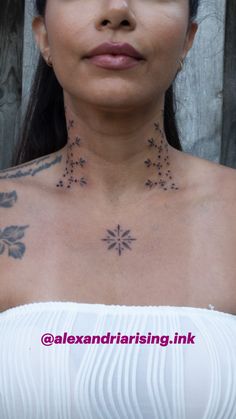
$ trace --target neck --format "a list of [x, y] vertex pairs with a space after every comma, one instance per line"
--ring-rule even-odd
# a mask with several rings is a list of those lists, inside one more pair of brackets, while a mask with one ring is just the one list
[[77, 194], [84, 190], [89, 190], [111, 200], [118, 200], [136, 193], [144, 193], [148, 194], [150, 190], [155, 190], [155, 194], [163, 195], [169, 191], [173, 193], [179, 189], [177, 177], [173, 170], [175, 151], [168, 143], [163, 126], [163, 103], [155, 108], [154, 116], [150, 116], [150, 109], [139, 114], [132, 112], [118, 118], [116, 113], [107, 112], [91, 114], [91, 110], [87, 114], [81, 105], [78, 110], [70, 103], [65, 101], [65, 109], [68, 137], [66, 146], [61, 150], [63, 155], [63, 170], [57, 183], [57, 189], [71, 190], [72, 194]]

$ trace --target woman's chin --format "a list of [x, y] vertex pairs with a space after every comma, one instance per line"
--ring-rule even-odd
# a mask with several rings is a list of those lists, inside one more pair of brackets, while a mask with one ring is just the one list
[[123, 93], [121, 91], [117, 91], [117, 89], [105, 89], [100, 93], [88, 95], [87, 91], [87, 98], [83, 97], [83, 101], [90, 103], [94, 107], [103, 107], [108, 109], [106, 110], [117, 109], [125, 109], [129, 110], [130, 108], [146, 106], [147, 103], [150, 102], [150, 98], [144, 97], [137, 97], [137, 92], [130, 92], [127, 95], [127, 91]]
[[[129, 99], [111, 100], [103, 101], [105, 100], [94, 102], [94, 101], [90, 104], [98, 109], [99, 107], [100, 109], [108, 112], [117, 111], [130, 112], [130, 111], [134, 112], [134, 109], [142, 107], [142, 104], [139, 104], [139, 107], [136, 100], [132, 101], [131, 102], [130, 97]], [[144, 107], [146, 105], [144, 104], [143, 104]]]

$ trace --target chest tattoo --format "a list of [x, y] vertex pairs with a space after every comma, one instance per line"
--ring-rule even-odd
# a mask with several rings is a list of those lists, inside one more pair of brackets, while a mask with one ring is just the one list
[[107, 234], [106, 237], [101, 239], [103, 241], [107, 242], [108, 247], [107, 249], [109, 250], [114, 249], [119, 255], [120, 256], [124, 250], [131, 250], [130, 244], [131, 246], [132, 242], [136, 240], [136, 238], [131, 237], [130, 230], [126, 230], [122, 229], [120, 225], [118, 224], [116, 228], [112, 230], [110, 229], [107, 230]]
[[[5, 251], [8, 251], [8, 256], [17, 259], [22, 259], [25, 252], [26, 248], [25, 244], [20, 240], [24, 237], [25, 229], [29, 227], [29, 225], [19, 226], [15, 225], [8, 226], [2, 229], [0, 224], [0, 255], [3, 255]], [[17, 201], [17, 194], [15, 190], [11, 192], [0, 193], [0, 209], [3, 208], [5, 209], [13, 207]]]

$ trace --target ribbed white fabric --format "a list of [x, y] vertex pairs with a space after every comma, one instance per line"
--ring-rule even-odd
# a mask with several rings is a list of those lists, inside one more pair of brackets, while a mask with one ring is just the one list
[[[0, 419], [7, 419], [236, 419], [236, 315], [202, 308], [167, 306], [130, 306], [51, 301], [27, 304], [11, 308], [0, 314]], [[158, 344], [65, 344], [45, 346], [41, 342], [41, 336], [46, 332], [61, 336], [65, 331], [70, 335], [104, 335], [110, 331], [114, 336], [119, 332], [123, 335], [145, 334], [174, 336], [175, 332], [187, 335], [190, 331], [195, 337], [195, 344], [186, 344], [162, 346]]]

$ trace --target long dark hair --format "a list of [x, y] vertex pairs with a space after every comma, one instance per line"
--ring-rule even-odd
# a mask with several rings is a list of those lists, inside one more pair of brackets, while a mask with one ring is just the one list
[[[28, 104], [20, 131], [18, 141], [12, 157], [11, 166], [15, 166], [52, 153], [59, 150], [65, 146], [67, 142], [67, 131], [64, 106], [63, 90], [56, 77], [52, 68], [48, 66], [40, 54], [32, 85]], [[164, 128], [167, 140], [170, 145], [178, 150], [182, 151], [175, 115], [175, 99], [173, 91], [173, 83], [165, 93], [164, 120]], [[197, 14], [199, 4], [199, 0], [189, 0], [189, 22], [194, 21]], [[46, 4], [47, 0], [35, 0], [35, 11], [37, 15], [45, 16]]]

